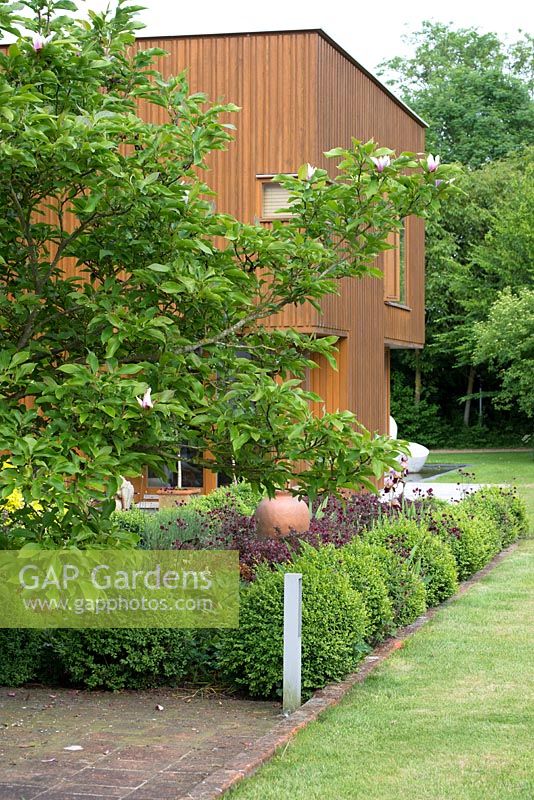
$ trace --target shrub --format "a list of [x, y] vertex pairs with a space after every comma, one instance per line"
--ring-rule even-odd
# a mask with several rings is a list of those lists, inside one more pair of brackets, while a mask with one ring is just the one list
[[190, 543], [196, 547], [205, 547], [218, 533], [220, 529], [220, 524], [217, 518], [211, 513], [193, 508], [189, 504], [161, 510], [147, 515], [142, 540], [142, 545], [146, 550], [169, 549], [175, 546], [179, 547], [186, 543]]
[[383, 515], [388, 513], [389, 507], [381, 504], [377, 496], [368, 492], [356, 493], [347, 498], [329, 497], [324, 508], [314, 510], [314, 515], [311, 521], [309, 533], [304, 536], [309, 543], [324, 544], [334, 544], [337, 548], [342, 546], [361, 534]]
[[39, 678], [43, 665], [43, 644], [44, 632], [27, 629], [0, 629], [0, 685], [11, 686], [19, 686]]
[[387, 578], [383, 565], [376, 558], [371, 549], [356, 538], [338, 551], [342, 566], [348, 577], [352, 588], [360, 592], [366, 605], [369, 621], [368, 638], [373, 644], [382, 640], [394, 630], [394, 612], [393, 603], [388, 591]]
[[465, 498], [462, 504], [468, 511], [476, 515], [482, 513], [490, 516], [495, 523], [500, 534], [500, 541], [495, 552], [508, 546], [518, 538], [528, 534], [528, 524], [526, 508], [524, 502], [517, 494], [515, 489], [492, 486], [487, 486]]
[[126, 688], [139, 689], [167, 685], [176, 685], [186, 678], [191, 668], [191, 659], [194, 652], [194, 632], [189, 630], [171, 629], [106, 629], [102, 630], [58, 630], [51, 635], [52, 650], [60, 662], [65, 678], [69, 683], [91, 689], [101, 688], [115, 690]]
[[331, 681], [339, 681], [351, 671], [366, 650], [364, 642], [368, 629], [367, 613], [362, 596], [351, 587], [348, 576], [344, 573], [332, 548], [325, 547], [318, 550], [308, 546], [303, 553], [291, 562], [272, 569], [263, 564], [258, 567], [255, 581], [242, 589], [239, 629], [221, 633], [219, 666], [224, 677], [235, 685], [245, 687], [251, 695], [269, 697], [281, 690], [283, 659], [283, 588], [285, 572], [301, 572], [303, 577], [302, 638], [302, 685], [304, 694]]
[[112, 519], [115, 525], [121, 530], [137, 534], [141, 538], [143, 531], [147, 516], [147, 513], [133, 506], [129, 511], [116, 511], [112, 513]]
[[393, 623], [396, 628], [409, 624], [419, 617], [426, 609], [426, 590], [421, 576], [415, 572], [412, 566], [406, 562], [397, 554], [383, 545], [360, 542], [359, 549], [371, 557], [383, 576], [393, 608]]
[[196, 511], [209, 511], [217, 509], [231, 508], [243, 515], [252, 515], [256, 508], [262, 498], [262, 494], [245, 481], [239, 481], [238, 483], [232, 484], [218, 488], [214, 491], [207, 495], [201, 495], [192, 498], [187, 505], [187, 507]]
[[426, 526], [410, 519], [399, 516], [396, 520], [382, 521], [365, 535], [368, 542], [384, 545], [399, 555], [420, 574], [425, 586], [427, 606], [434, 606], [456, 592], [458, 587], [458, 580], [455, 560], [448, 544], [431, 534]]
[[461, 503], [456, 506], [450, 506], [439, 514], [435, 513], [429, 514], [426, 521], [430, 531], [448, 544], [453, 554], [457, 567], [459, 580], [465, 580], [487, 564], [499, 549], [500, 541], [500, 535], [494, 520], [487, 514], [473, 514]]

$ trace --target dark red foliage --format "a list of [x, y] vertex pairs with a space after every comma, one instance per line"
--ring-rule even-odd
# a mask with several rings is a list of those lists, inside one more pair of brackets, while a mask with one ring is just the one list
[[425, 522], [430, 532], [436, 535], [441, 536], [445, 533], [447, 537], [452, 538], [461, 539], [462, 533], [460, 529], [457, 525], [452, 514], [443, 511], [439, 513], [433, 511], [425, 515]]
[[[353, 494], [345, 499], [330, 497], [325, 506], [315, 505], [309, 531], [299, 534], [295, 533], [282, 538], [261, 539], [257, 537], [254, 517], [244, 515], [231, 508], [216, 509], [206, 513], [220, 532], [201, 540], [190, 540], [184, 543], [176, 542], [175, 547], [190, 549], [206, 548], [211, 549], [231, 549], [239, 551], [241, 577], [245, 580], [253, 580], [256, 565], [263, 563], [277, 564], [288, 561], [298, 552], [303, 541], [315, 547], [324, 544], [332, 544], [336, 547], [341, 547], [360, 535], [380, 518], [397, 516], [401, 511], [389, 503], [380, 503], [377, 496], [369, 493]], [[422, 513], [422, 501], [405, 502], [405, 507], [409, 504], [416, 516]]]
[[359, 535], [381, 517], [385, 515], [389, 516], [391, 512], [389, 505], [380, 503], [377, 496], [369, 493], [353, 494], [345, 500], [335, 497], [329, 497], [325, 508], [314, 509], [314, 515], [311, 522], [309, 533], [305, 535], [307, 541], [311, 544], [324, 544], [331, 543], [337, 547], [343, 546]]

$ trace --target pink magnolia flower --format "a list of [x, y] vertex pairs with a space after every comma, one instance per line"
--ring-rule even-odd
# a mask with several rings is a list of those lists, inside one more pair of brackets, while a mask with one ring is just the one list
[[45, 45], [49, 43], [53, 37], [53, 34], [49, 34], [48, 36], [44, 37], [38, 33], [34, 35], [32, 45], [35, 52], [39, 52], [43, 49]]
[[138, 396], [136, 398], [138, 402], [142, 409], [146, 409], [153, 408], [153, 402], [151, 396], [151, 392], [152, 390], [150, 386], [145, 392], [142, 398]]
[[427, 165], [429, 172], [435, 172], [438, 168], [440, 164], [440, 156], [436, 154], [435, 158], [432, 154], [429, 154], [427, 158]]
[[388, 155], [377, 157], [371, 157], [371, 159], [375, 165], [379, 173], [382, 173], [385, 168], [390, 166], [391, 160]]
[[307, 168], [306, 173], [306, 180], [310, 182], [313, 178], [315, 174], [317, 168], [312, 166], [310, 163], [307, 163], [306, 168]]

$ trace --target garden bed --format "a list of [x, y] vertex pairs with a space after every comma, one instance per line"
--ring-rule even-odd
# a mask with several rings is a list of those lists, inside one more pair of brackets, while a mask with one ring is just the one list
[[255, 500], [249, 488], [244, 486], [210, 497], [194, 499], [184, 508], [148, 515], [138, 512], [120, 514], [119, 524], [140, 535], [141, 546], [239, 550], [242, 579], [240, 625], [236, 630], [94, 630], [0, 631], [0, 684], [15, 685], [36, 681], [91, 688], [140, 689], [163, 685], [180, 685], [187, 681], [236, 687], [253, 697], [274, 698], [280, 695], [282, 668], [283, 583], [285, 571], [303, 573], [303, 696], [352, 672], [373, 646], [455, 593], [459, 583], [487, 564], [499, 552], [527, 532], [524, 507], [513, 491], [489, 487], [452, 506], [432, 500], [384, 504], [371, 494], [355, 495], [345, 502], [333, 498], [313, 516], [309, 532], [283, 539], [257, 540], [250, 508]]

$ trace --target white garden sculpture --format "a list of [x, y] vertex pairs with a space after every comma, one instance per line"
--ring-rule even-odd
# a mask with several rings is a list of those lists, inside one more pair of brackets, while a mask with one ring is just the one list
[[[420, 472], [427, 460], [430, 450], [423, 445], [409, 441], [409, 454], [407, 464], [408, 473], [416, 473]], [[396, 440], [397, 436], [398, 427], [394, 419], [390, 415], [389, 420], [389, 435]]]
[[115, 505], [117, 511], [126, 511], [130, 509], [133, 503], [134, 495], [135, 492], [133, 484], [120, 475], [122, 483], [115, 496]]

